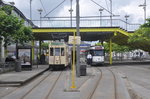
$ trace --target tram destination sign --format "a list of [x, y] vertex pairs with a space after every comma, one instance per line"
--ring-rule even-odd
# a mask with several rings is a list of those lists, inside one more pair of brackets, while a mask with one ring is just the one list
[[50, 45], [64, 45], [64, 43], [62, 42], [51, 42]]

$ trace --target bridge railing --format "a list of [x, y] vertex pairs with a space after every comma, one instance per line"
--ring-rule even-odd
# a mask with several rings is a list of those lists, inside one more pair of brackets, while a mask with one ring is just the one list
[[[130, 31], [134, 31], [139, 28], [140, 24], [131, 24], [127, 23], [124, 21], [120, 19], [112, 19], [112, 26], [111, 23], [110, 19], [102, 19], [100, 22], [100, 19], [80, 19], [80, 27], [119, 27], [125, 30]], [[40, 20], [42, 21], [37, 20], [33, 20], [33, 22], [36, 26], [41, 27], [49, 27], [53, 28], [58, 27], [71, 27], [71, 21], [67, 19], [59, 19], [61, 20], [56, 19], [58, 20], [54, 19], [53, 20], [51, 19], [49, 20]], [[72, 27], [76, 27], [76, 20], [72, 20]]]

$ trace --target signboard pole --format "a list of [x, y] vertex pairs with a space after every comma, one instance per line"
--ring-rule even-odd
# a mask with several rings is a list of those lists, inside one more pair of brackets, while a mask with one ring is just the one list
[[74, 31], [74, 35], [73, 46], [73, 57], [72, 70], [72, 86], [69, 88], [76, 88], [75, 83], [75, 42], [76, 44], [75, 39], [75, 33]]
[[109, 44], [109, 48], [110, 58], [109, 56], [110, 65], [112, 65], [112, 39], [110, 39]]
[[34, 60], [34, 39], [32, 42], [32, 64]]

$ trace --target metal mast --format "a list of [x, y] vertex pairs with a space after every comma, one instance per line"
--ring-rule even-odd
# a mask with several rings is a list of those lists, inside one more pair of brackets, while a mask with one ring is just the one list
[[[79, 17], [80, 19], [79, 10], [79, 0], [76, 0], [76, 26], [77, 36], [80, 36], [80, 32], [79, 27], [80, 21]], [[76, 54], [77, 58], [76, 56], [77, 60], [76, 67], [77, 73], [77, 77], [80, 77], [80, 46], [81, 45], [77, 44], [77, 51], [76, 49], [77, 53]]]

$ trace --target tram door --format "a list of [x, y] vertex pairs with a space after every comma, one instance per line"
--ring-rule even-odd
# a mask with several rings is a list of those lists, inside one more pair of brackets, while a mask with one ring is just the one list
[[54, 48], [54, 55], [55, 53], [54, 58], [54, 64], [61, 64], [60, 49], [61, 48]]

